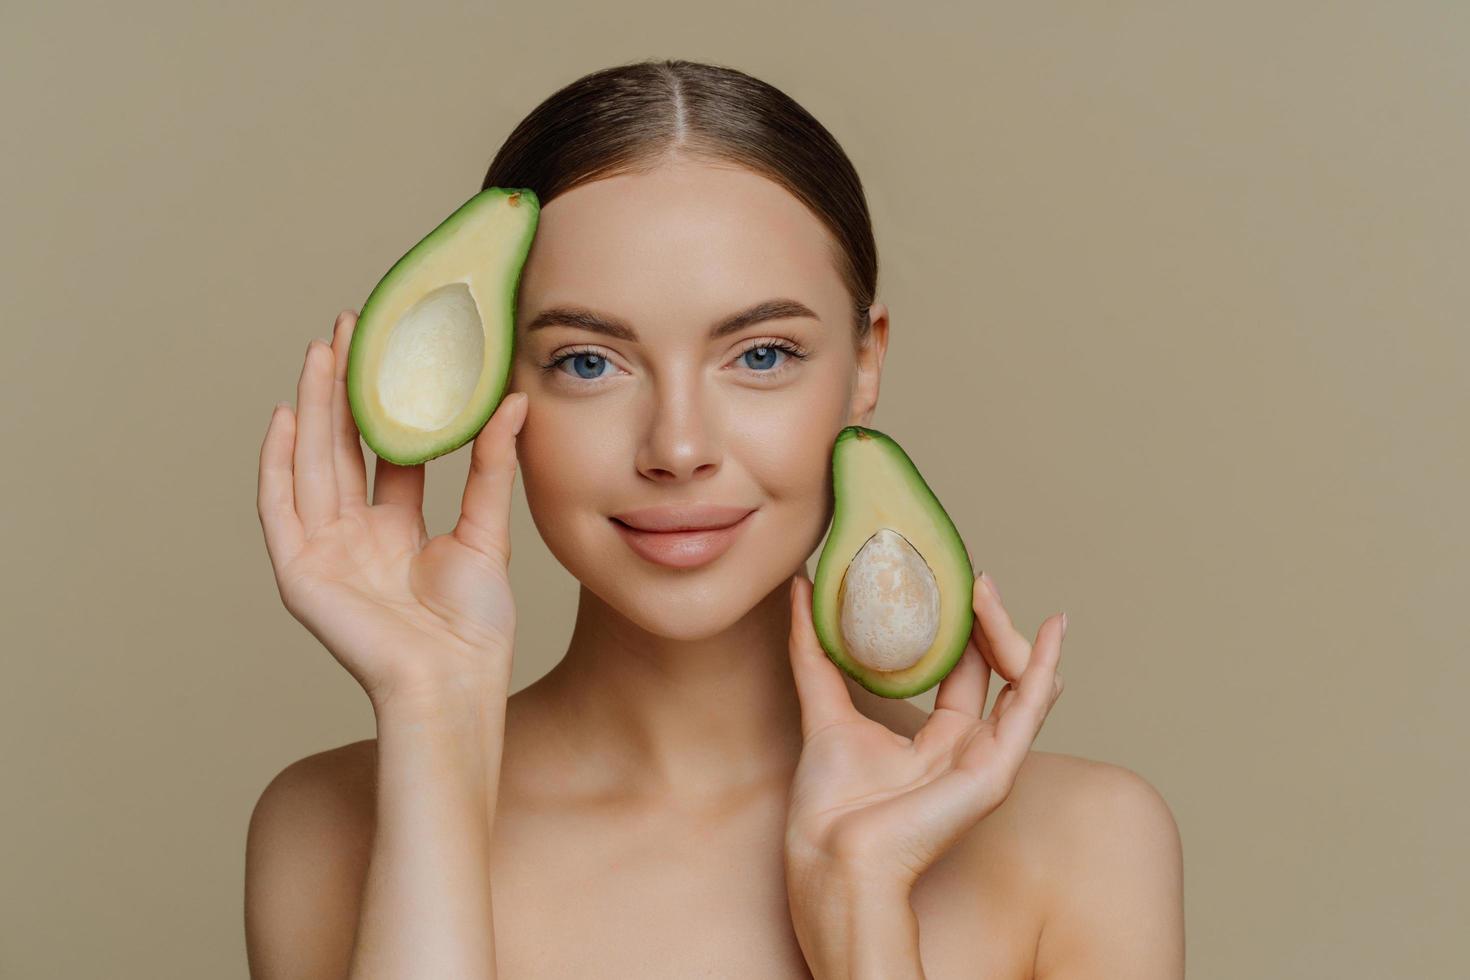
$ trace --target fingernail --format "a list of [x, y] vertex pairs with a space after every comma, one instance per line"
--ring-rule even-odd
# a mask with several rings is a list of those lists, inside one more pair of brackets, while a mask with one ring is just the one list
[[277, 403], [274, 410], [289, 409], [290, 405], [287, 401], [282, 400]]
[[1061, 630], [1063, 638], [1066, 635], [1068, 623], [1068, 619], [1065, 610], [1062, 614], [1061, 623]]
[[999, 599], [1000, 595], [998, 588], [995, 583], [993, 578], [988, 575], [988, 572], [982, 572], [981, 577], [988, 589]]
[[518, 392], [522, 404], [519, 410], [519, 419], [515, 425], [512, 433], [518, 436], [526, 420], [528, 413], [528, 406], [529, 396], [522, 392]]

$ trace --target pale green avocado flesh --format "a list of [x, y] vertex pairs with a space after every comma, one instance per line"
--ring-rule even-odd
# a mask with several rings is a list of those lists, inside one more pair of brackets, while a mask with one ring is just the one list
[[472, 440], [490, 418], [505, 392], [513, 355], [515, 303], [521, 274], [539, 220], [540, 202], [531, 189], [491, 187], [477, 193], [404, 254], [379, 281], [364, 303], [355, 327], [349, 354], [347, 385], [352, 415], [367, 445], [379, 456], [398, 465], [414, 465], [452, 451]]
[[[907, 454], [892, 438], [877, 430], [849, 425], [836, 436], [832, 453], [834, 515], [813, 582], [812, 613], [814, 629], [823, 648], [836, 665], [872, 693], [889, 698], [910, 698], [938, 684], [953, 669], [963, 652], [973, 627], [973, 566], [956, 527]], [[895, 533], [922, 558], [922, 565], [903, 547], [910, 559], [909, 584], [921, 578], [938, 592], [937, 621], [930, 608], [928, 623], [933, 642], [926, 642], [930, 632], [917, 631], [916, 661], [897, 669], [879, 669], [860, 661], [843, 630], [844, 579], [865, 544], [883, 528]], [[887, 610], [848, 609], [853, 618], [882, 619]], [[893, 582], [892, 573], [880, 568], [888, 578], [871, 580]], [[902, 544], [887, 534], [882, 539]]]

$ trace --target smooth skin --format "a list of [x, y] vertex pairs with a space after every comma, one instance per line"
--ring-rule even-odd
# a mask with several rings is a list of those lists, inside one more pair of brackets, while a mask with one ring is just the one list
[[787, 834], [788, 862], [809, 854], [817, 864], [835, 855], [875, 880], [912, 886], [959, 837], [1003, 802], [1043, 721], [1062, 691], [1062, 677], [1056, 670], [1066, 626], [1065, 614], [1046, 619], [1036, 645], [1011, 649], [1013, 633], [998, 629], [997, 641], [1019, 668], [1020, 681], [1006, 684], [988, 717], [983, 717], [991, 670], [978, 648], [985, 638], [986, 613], [994, 619], [999, 602], [984, 572], [973, 582], [972, 601], [978, 617], [961, 659], [939, 685], [933, 712], [910, 739], [863, 715], [852, 703], [839, 671], [821, 649], [810, 620], [812, 581], [802, 574], [793, 581], [791, 649], [793, 672], [802, 703], [803, 753], [793, 779]]
[[[831, 520], [826, 467], [837, 430], [871, 421], [888, 333], [888, 309], [874, 303], [872, 343], [855, 346], [824, 227], [785, 189], [741, 169], [677, 160], [654, 171], [591, 182], [547, 204], [523, 273], [511, 391], [474, 443], [461, 517], [453, 532], [429, 540], [422, 523], [423, 468], [378, 463], [372, 503], [342, 381], [354, 314], [339, 316], [332, 342], [309, 349], [294, 410], [277, 408], [261, 451], [260, 515], [283, 601], [369, 693], [379, 737], [312, 754], [286, 767], [261, 794], [247, 838], [246, 929], [252, 976], [797, 977], [847, 975], [834, 866], [842, 865], [855, 902], [905, 889], [910, 914], [884, 914], [901, 933], [872, 942], [918, 943], [925, 977], [1182, 977], [1182, 855], [1170, 809], [1144, 778], [1118, 766], [1028, 748], [1059, 691], [1060, 616], [1046, 619], [1033, 642], [1015, 628], [987, 574], [973, 590], [977, 626], [964, 658], [939, 689], [934, 713], [873, 695], [840, 673], [813, 643], [804, 566]], [[508, 578], [510, 490], [519, 471], [538, 532], [582, 586], [567, 652], [544, 678], [508, 697], [514, 618]], [[731, 550], [708, 566], [678, 572], [645, 562], [622, 544], [608, 518], [622, 509], [674, 502], [716, 502], [757, 508]], [[711, 339], [706, 328], [721, 317], [775, 295], [800, 299], [817, 316], [771, 320]], [[616, 315], [638, 330], [634, 340], [558, 323], [528, 331], [537, 312], [572, 305]], [[745, 356], [763, 341], [800, 344], [806, 358], [783, 357], [774, 378]], [[981, 717], [992, 669], [1008, 682], [989, 715]]]

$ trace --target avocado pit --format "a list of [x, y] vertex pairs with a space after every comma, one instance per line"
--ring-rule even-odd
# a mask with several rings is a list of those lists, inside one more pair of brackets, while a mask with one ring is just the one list
[[904, 536], [889, 528], [880, 528], [866, 541], [848, 565], [839, 588], [840, 630], [851, 657], [869, 669], [885, 671], [903, 670], [917, 663], [934, 643], [940, 623], [940, 590], [936, 577], [926, 561]]

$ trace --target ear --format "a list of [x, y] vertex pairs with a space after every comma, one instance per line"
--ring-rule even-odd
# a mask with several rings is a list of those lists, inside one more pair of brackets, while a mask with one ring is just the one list
[[878, 401], [882, 367], [888, 340], [889, 317], [886, 305], [882, 303], [874, 303], [869, 307], [870, 327], [865, 343], [857, 349], [857, 378], [851, 398], [848, 423], [866, 426], [870, 424]]

